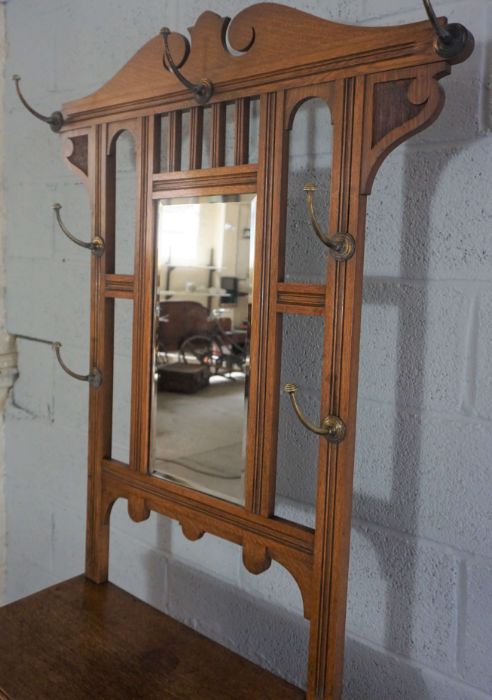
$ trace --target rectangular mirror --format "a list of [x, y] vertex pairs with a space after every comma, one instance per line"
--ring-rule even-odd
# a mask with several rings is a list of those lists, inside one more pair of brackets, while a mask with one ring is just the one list
[[244, 503], [244, 480], [246, 461], [249, 356], [253, 271], [256, 194], [243, 194], [163, 199], [157, 203], [157, 233], [153, 416], [151, 439], [151, 471], [154, 475], [236, 503]]

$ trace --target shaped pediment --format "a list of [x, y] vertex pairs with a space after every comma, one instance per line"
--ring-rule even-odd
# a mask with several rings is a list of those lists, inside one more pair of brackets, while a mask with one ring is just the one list
[[[172, 54], [185, 76], [194, 83], [206, 78], [213, 82], [217, 99], [223, 99], [236, 90], [258, 92], [269, 83], [299, 80], [307, 73], [343, 70], [353, 74], [374, 68], [374, 63], [380, 62], [383, 67], [391, 67], [392, 60], [404, 60], [409, 64], [425, 55], [427, 62], [440, 59], [434, 52], [432, 27], [428, 21], [390, 27], [368, 27], [352, 26], [321, 19], [302, 11], [273, 3], [260, 3], [247, 8], [230, 20], [209, 11], [203, 13], [189, 30], [190, 41], [175, 32], [170, 35], [169, 41]], [[158, 35], [144, 45], [117, 74], [101, 88], [88, 97], [65, 104], [63, 112], [69, 122], [135, 109], [137, 103], [147, 106], [153, 102], [170, 103], [194, 101], [190, 94], [170, 71], [163, 67], [163, 38]]]

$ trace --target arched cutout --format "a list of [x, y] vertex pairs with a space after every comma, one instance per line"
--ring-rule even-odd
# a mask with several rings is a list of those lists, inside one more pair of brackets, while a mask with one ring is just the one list
[[324, 283], [328, 253], [326, 249], [313, 233], [307, 214], [304, 187], [306, 183], [314, 183], [318, 189], [316, 197], [319, 202], [318, 208], [320, 225], [326, 232], [328, 228], [329, 208], [332, 162], [332, 138], [331, 112], [325, 100], [318, 98], [309, 98], [300, 101], [291, 112], [290, 119], [288, 174], [288, 197], [287, 195], [285, 281], [304, 283]]
[[115, 274], [134, 274], [136, 216], [137, 212], [137, 183], [135, 138], [129, 130], [121, 130], [114, 136], [110, 145], [108, 175], [108, 205], [113, 199], [114, 222], [107, 221], [107, 225], [110, 230], [105, 233], [107, 237], [111, 236], [114, 242], [114, 270]]

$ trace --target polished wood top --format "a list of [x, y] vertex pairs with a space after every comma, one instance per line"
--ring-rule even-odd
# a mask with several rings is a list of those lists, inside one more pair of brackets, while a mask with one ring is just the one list
[[11, 700], [169, 700], [300, 700], [305, 697], [303, 692], [144, 603], [110, 583], [96, 585], [82, 576], [57, 585], [0, 609], [0, 698]]

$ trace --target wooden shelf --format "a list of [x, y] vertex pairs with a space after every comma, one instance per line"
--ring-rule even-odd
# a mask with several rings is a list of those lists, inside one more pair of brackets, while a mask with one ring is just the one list
[[303, 700], [304, 692], [210, 640], [109, 583], [97, 585], [80, 576], [57, 585], [0, 609], [0, 700], [135, 700]]

